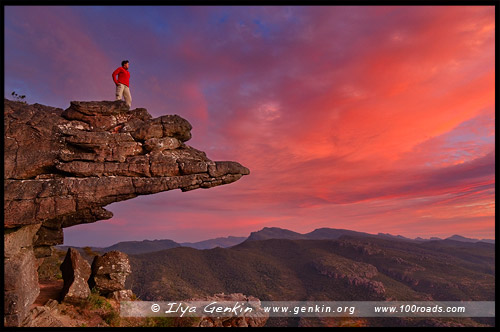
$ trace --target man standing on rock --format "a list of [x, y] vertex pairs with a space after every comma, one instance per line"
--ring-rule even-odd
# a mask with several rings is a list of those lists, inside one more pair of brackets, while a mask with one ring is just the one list
[[[121, 62], [121, 67], [117, 68], [112, 74], [113, 80], [116, 85], [116, 100], [121, 100], [123, 96], [125, 100], [130, 109], [132, 100], [129, 88], [129, 82], [130, 74], [128, 70], [129, 66], [129, 60], [125, 60]], [[116, 78], [118, 75], [118, 79]]]

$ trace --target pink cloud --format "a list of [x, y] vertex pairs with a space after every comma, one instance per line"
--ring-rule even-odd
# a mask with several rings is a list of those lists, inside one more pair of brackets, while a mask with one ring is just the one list
[[[230, 235], [233, 231], [248, 232], [259, 226], [278, 226], [306, 232], [319, 227], [355, 228], [361, 231], [399, 232], [403, 235], [445, 234], [448, 229], [492, 237], [494, 229], [494, 215], [491, 208], [494, 201], [494, 55], [494, 6], [414, 7], [304, 7], [203, 7], [159, 8], [152, 13], [140, 7], [130, 21], [126, 44], [117, 46], [102, 35], [103, 29], [116, 39], [119, 29], [103, 19], [107, 14], [100, 13], [91, 26], [88, 17], [73, 7], [49, 8], [13, 7], [5, 15], [24, 18], [6, 26], [7, 41], [18, 52], [36, 52], [40, 61], [27, 67], [14, 60], [14, 53], [7, 52], [7, 70], [38, 87], [36, 77], [46, 78], [46, 86], [61, 100], [110, 99], [110, 71], [115, 67], [116, 55], [128, 52], [132, 58], [133, 99], [136, 107], [146, 107], [153, 115], [180, 114], [193, 124], [193, 139], [187, 143], [203, 151], [213, 160], [236, 160], [251, 169], [250, 175], [231, 185], [198, 192], [161, 194], [111, 207], [120, 221], [147, 217], [144, 230], [164, 229], [166, 233], [199, 238], [205, 234]], [[150, 212], [120, 216], [120, 210], [131, 212], [131, 206], [152, 208]]]
[[[22, 18], [6, 29], [6, 35], [19, 51], [23, 52], [20, 59], [15, 60], [24, 62], [22, 66], [12, 67], [10, 65], [5, 68], [8, 75], [10, 70], [15, 70], [15, 75], [23, 79], [32, 81], [52, 95], [51, 101], [59, 101], [63, 95], [67, 104], [62, 106], [69, 106], [69, 100], [92, 100], [113, 99], [113, 89], [110, 85], [112, 67], [118, 66], [111, 62], [109, 58], [93, 41], [86, 33], [87, 28], [85, 23], [80, 20], [71, 7], [14, 7], [6, 7], [7, 18], [19, 14]], [[26, 53], [36, 54], [34, 58]], [[16, 62], [11, 58], [9, 63]], [[93, 83], [89, 84], [90, 78]]]

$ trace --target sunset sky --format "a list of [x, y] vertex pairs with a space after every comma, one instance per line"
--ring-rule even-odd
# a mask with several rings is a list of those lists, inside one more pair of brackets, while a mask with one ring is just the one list
[[192, 139], [187, 144], [206, 152], [210, 160], [234, 160], [251, 169], [251, 174], [231, 184], [206, 190], [166, 192], [112, 204], [106, 207], [115, 214], [112, 219], [65, 229], [65, 245], [105, 246], [125, 240], [170, 239], [180, 242], [198, 241], [221, 236], [245, 236], [264, 227], [280, 227], [303, 233], [324, 227], [397, 234], [409, 237], [446, 237], [456, 234], [477, 238], [494, 238], [495, 198], [495, 91], [494, 87], [495, 25], [493, 6], [433, 7], [336, 7], [95, 7], [61, 6], [57, 7], [5, 6], [5, 98], [13, 91], [27, 96], [27, 101], [66, 109], [71, 101], [113, 100], [115, 87], [110, 75], [125, 58], [130, 61], [132, 108], [144, 107], [155, 117], [167, 114], [178, 114], [193, 124]]

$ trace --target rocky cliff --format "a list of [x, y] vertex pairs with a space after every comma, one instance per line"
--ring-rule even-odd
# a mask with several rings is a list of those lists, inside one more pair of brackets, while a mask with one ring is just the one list
[[51, 255], [51, 246], [63, 243], [63, 228], [110, 218], [113, 214], [104, 208], [108, 204], [144, 195], [175, 189], [186, 191], [201, 188], [208, 188], [233, 182], [248, 174], [249, 170], [238, 163], [229, 161], [214, 162], [207, 158], [206, 154], [185, 144], [191, 137], [191, 126], [189, 122], [177, 115], [166, 115], [154, 119], [144, 108], [129, 109], [123, 101], [80, 102], [74, 101], [66, 110], [38, 104], [29, 105], [4, 99], [4, 174], [5, 314], [4, 324], [8, 326], [20, 325], [39, 292], [37, 273], [37, 265], [42, 258]]

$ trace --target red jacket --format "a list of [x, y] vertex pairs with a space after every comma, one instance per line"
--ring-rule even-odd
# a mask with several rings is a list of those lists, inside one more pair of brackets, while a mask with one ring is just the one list
[[[120, 83], [126, 85], [128, 88], [129, 86], [129, 81], [130, 75], [129, 71], [123, 68], [124, 67], [119, 67], [113, 72], [112, 76], [115, 83], [116, 84]], [[118, 79], [116, 79], [116, 77], [118, 74]]]

